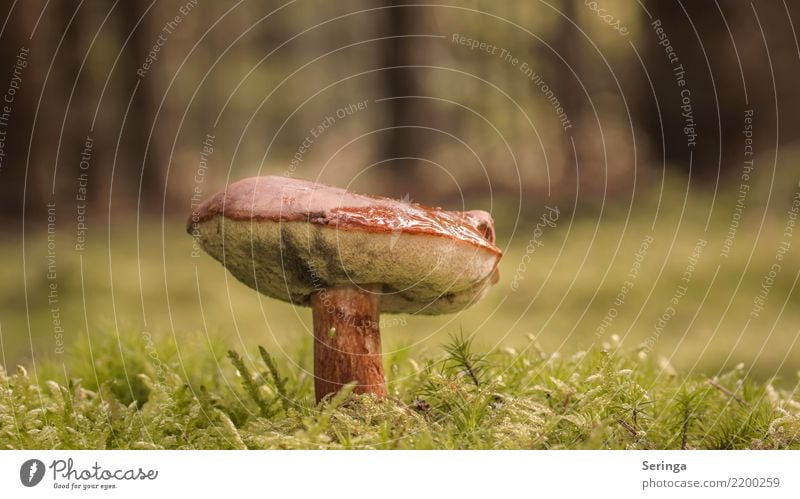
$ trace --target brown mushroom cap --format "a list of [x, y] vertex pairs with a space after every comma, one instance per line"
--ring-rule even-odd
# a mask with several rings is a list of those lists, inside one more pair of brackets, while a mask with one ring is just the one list
[[190, 217], [186, 228], [207, 252], [222, 263], [240, 281], [268, 296], [300, 305], [308, 305], [312, 294], [331, 287], [380, 285], [383, 289], [381, 312], [437, 314], [458, 311], [479, 300], [498, 277], [496, 268], [502, 253], [494, 244], [493, 222], [489, 214], [482, 211], [451, 212], [386, 198], [354, 194], [342, 189], [290, 178], [266, 176], [239, 180], [205, 201]]

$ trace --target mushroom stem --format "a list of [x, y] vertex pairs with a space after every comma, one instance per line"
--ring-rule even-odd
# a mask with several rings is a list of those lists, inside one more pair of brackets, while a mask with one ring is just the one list
[[380, 286], [369, 287], [339, 287], [327, 288], [315, 293], [311, 297], [314, 333], [314, 368], [316, 401], [320, 401], [328, 394], [335, 393], [345, 385], [353, 381], [358, 383], [354, 391], [358, 393], [373, 393], [379, 396], [386, 396], [386, 391], [381, 354], [381, 348], [379, 324], [380, 304]]

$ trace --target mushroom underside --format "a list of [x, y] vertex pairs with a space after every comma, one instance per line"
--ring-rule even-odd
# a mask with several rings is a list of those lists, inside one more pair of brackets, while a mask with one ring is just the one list
[[456, 312], [479, 300], [496, 280], [496, 267], [499, 256], [483, 248], [433, 235], [402, 232], [374, 232], [357, 229], [344, 229], [305, 222], [231, 220], [218, 215], [198, 225], [199, 239], [205, 250], [224, 265], [236, 278], [265, 295], [300, 305], [310, 305], [311, 297], [320, 290], [336, 287], [369, 288], [381, 293], [381, 312], [388, 313], [440, 314]]

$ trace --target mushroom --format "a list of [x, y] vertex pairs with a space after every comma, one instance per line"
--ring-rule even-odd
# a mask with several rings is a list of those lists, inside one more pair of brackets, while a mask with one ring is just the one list
[[339, 188], [285, 177], [264, 176], [240, 180], [203, 202], [190, 216], [186, 229], [206, 252], [222, 263], [234, 277], [264, 295], [313, 309], [315, 394], [318, 401], [356, 380], [355, 392], [386, 395], [381, 352], [380, 313], [444, 314], [461, 310], [478, 301], [498, 278], [497, 266], [502, 252], [495, 246], [493, 220], [485, 211], [453, 212], [392, 199], [355, 194]]

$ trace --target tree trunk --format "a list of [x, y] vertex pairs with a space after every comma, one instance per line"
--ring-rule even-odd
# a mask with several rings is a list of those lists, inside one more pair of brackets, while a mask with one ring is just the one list
[[412, 127], [419, 126], [433, 126], [426, 118], [425, 100], [412, 97], [426, 94], [419, 80], [421, 73], [430, 70], [418, 68], [406, 67], [424, 64], [417, 51], [418, 40], [408, 36], [416, 33], [420, 30], [419, 7], [401, 7], [405, 3], [395, 0], [386, 0], [386, 5], [395, 7], [385, 9], [386, 21], [386, 36], [393, 37], [388, 40], [382, 52], [382, 70], [383, 87], [386, 91], [388, 113], [386, 126], [393, 127], [383, 135], [381, 160], [388, 160], [386, 167], [390, 175], [395, 197], [400, 197], [415, 189], [420, 184], [417, 180], [421, 161], [411, 158], [426, 158], [431, 131]]
[[[121, 170], [128, 178], [124, 181], [131, 186], [130, 196], [135, 200], [140, 191], [139, 203], [141, 210], [160, 213], [164, 189], [164, 176], [169, 156], [169, 132], [164, 130], [165, 117], [169, 112], [168, 108], [163, 109], [157, 122], [156, 118], [160, 97], [159, 81], [167, 59], [164, 53], [142, 77], [137, 73], [159, 35], [162, 27], [159, 23], [159, 5], [155, 5], [145, 14], [147, 3], [124, 2], [122, 19], [123, 29], [121, 35], [122, 39], [135, 29], [125, 50], [126, 62], [124, 78], [127, 84], [127, 94], [124, 98], [126, 103], [128, 98], [138, 83], [138, 88], [125, 125], [126, 149], [127, 153], [123, 158], [128, 163], [120, 165]], [[136, 25], [143, 13], [145, 17]], [[156, 126], [150, 134], [155, 121]], [[168, 45], [164, 50], [169, 50]]]
[[[28, 215], [42, 212], [50, 190], [39, 186], [47, 183], [48, 175], [42, 157], [46, 152], [35, 141], [28, 159], [28, 147], [33, 129], [33, 120], [42, 83], [39, 67], [47, 60], [49, 48], [43, 40], [50, 23], [49, 16], [42, 16], [36, 35], [31, 39], [31, 33], [43, 7], [43, 2], [17, 2], [10, 14], [4, 12], [5, 16], [10, 15], [0, 46], [0, 98], [3, 102], [0, 106], [0, 142], [0, 207], [0, 217], [9, 229], [9, 223], [18, 223], [23, 212], [23, 199], [26, 203], [25, 210]], [[17, 72], [15, 83], [18, 87], [11, 103], [5, 102], [12, 80]], [[40, 131], [48, 125], [47, 118], [42, 119], [47, 113], [41, 113], [37, 126]], [[20, 56], [26, 57], [24, 64]]]

